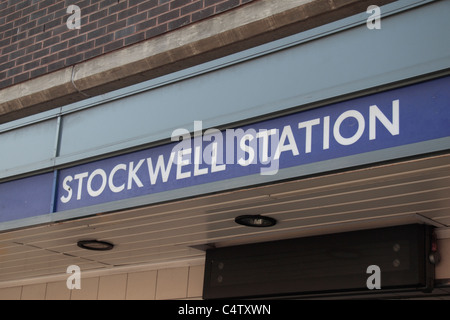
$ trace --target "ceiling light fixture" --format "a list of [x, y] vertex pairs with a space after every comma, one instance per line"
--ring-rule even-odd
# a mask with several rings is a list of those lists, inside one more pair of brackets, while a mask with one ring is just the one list
[[112, 243], [104, 241], [94, 240], [81, 240], [77, 242], [78, 247], [89, 250], [100, 251], [105, 251], [113, 249], [114, 245]]
[[235, 218], [235, 222], [242, 225], [252, 227], [269, 227], [274, 226], [277, 222], [276, 220], [270, 217], [263, 216], [259, 215], [243, 215]]

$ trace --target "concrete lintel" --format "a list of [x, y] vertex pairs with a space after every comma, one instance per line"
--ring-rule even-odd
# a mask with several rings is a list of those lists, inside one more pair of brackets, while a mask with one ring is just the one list
[[280, 1], [260, 0], [199, 22], [136, 44], [25, 82], [0, 90], [0, 123], [3, 123], [82, 100], [89, 96], [94, 96], [164, 75], [278, 39], [365, 11], [369, 4], [383, 5], [394, 0], [286, 0]]

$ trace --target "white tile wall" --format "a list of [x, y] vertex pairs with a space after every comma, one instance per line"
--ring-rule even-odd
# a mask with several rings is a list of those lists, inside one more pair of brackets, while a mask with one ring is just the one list
[[183, 299], [201, 299], [202, 293], [204, 266], [200, 265], [198, 266], [187, 266], [135, 272], [122, 273], [81, 279], [81, 289], [67, 289], [66, 281], [61, 281], [33, 284], [14, 287], [0, 288], [0, 300], [126, 300], [156, 300]]

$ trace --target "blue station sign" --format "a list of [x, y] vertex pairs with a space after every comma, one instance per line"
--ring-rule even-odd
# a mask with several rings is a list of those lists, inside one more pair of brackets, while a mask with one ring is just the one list
[[[243, 126], [221, 130], [210, 128], [204, 131], [199, 120], [194, 125], [194, 132], [180, 128], [172, 133], [172, 142], [150, 148], [61, 169], [48, 173], [0, 184], [0, 223], [50, 214], [52, 221], [65, 218], [63, 212], [83, 210], [78, 216], [90, 214], [88, 207], [157, 195], [178, 190], [178, 198], [187, 189], [197, 188], [200, 195], [212, 190], [220, 183], [220, 190], [225, 190], [231, 186], [244, 186], [304, 176], [309, 174], [351, 167], [357, 165], [450, 149], [450, 76], [319, 107], [289, 114]], [[229, 183], [238, 180], [237, 184]]]
[[182, 128], [173, 132], [172, 143], [60, 170], [57, 199], [57, 212], [108, 202], [248, 176], [259, 175], [268, 177], [272, 180], [285, 168], [298, 168], [298, 176], [302, 175], [301, 167], [309, 164], [403, 146], [450, 136], [450, 77], [446, 77], [318, 108], [299, 112], [241, 127], [219, 131], [215, 129], [201, 130], [201, 122], [196, 123], [197, 130], [191, 134]]

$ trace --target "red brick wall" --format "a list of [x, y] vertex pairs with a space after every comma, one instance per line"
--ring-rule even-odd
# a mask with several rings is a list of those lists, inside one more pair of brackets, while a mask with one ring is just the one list
[[[64, 68], [112, 51], [159, 35], [212, 16], [255, 0], [0, 0], [0, 89]], [[81, 10], [81, 28], [70, 30], [65, 23], [71, 15], [66, 8], [72, 4], [77, 5]]]

